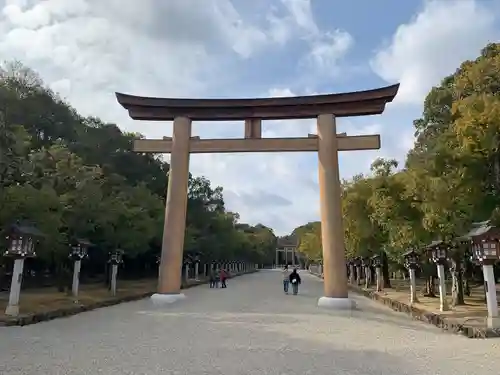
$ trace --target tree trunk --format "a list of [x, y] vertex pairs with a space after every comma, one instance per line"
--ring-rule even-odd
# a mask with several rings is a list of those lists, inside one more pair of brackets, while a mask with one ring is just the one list
[[109, 263], [107, 262], [106, 261], [105, 268], [105, 284], [107, 288], [107, 289], [111, 291], [111, 267]]
[[357, 285], [361, 285], [361, 281], [362, 275], [361, 266], [357, 266], [356, 269], [356, 283]]
[[470, 281], [468, 277], [466, 276], [465, 275], [464, 286], [464, 295], [469, 297], [471, 296]]
[[431, 297], [435, 298], [436, 297], [435, 292], [435, 287], [434, 289], [435, 281], [435, 277], [433, 276], [429, 276], [431, 277], [427, 278], [425, 287], [424, 296], [427, 297]]
[[461, 262], [460, 259], [452, 259], [451, 276], [452, 274], [452, 299], [451, 304], [452, 306], [465, 305], [464, 297], [463, 282]]
[[370, 286], [371, 286], [375, 285], [376, 277], [376, 272], [374, 267], [372, 265], [370, 268]]
[[68, 283], [67, 270], [65, 266], [61, 264], [57, 268], [57, 273], [56, 277], [57, 283], [57, 288], [58, 292], [64, 293], [67, 289]]
[[465, 296], [469, 296], [471, 295], [471, 291], [470, 284], [474, 275], [473, 274], [473, 268], [472, 264], [470, 260], [466, 259], [463, 265], [462, 270], [462, 275], [464, 287], [464, 294]]
[[349, 283], [352, 285], [354, 285], [355, 281], [355, 268], [353, 264], [349, 265]]
[[382, 252], [382, 275], [384, 288], [391, 288], [391, 285], [389, 272], [389, 268], [387, 256], [385, 252]]

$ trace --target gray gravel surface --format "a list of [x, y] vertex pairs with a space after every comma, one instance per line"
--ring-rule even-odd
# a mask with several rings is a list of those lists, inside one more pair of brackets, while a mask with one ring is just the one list
[[352, 296], [357, 300], [359, 311], [343, 313], [319, 309], [315, 304], [322, 293], [322, 281], [302, 271], [303, 283], [299, 296], [284, 295], [281, 288], [279, 272], [268, 270], [230, 280], [227, 289], [209, 289], [206, 285], [184, 291], [188, 298], [176, 305], [154, 309], [149, 300], [128, 303], [84, 313], [71, 317], [24, 327], [0, 327], [0, 375], [80, 374], [132, 375], [179, 374], [185, 375], [210, 374], [236, 375], [241, 374], [318, 375], [363, 374], [456, 375], [460, 374], [493, 375], [500, 373], [500, 340], [473, 340], [443, 332], [432, 326], [411, 320], [362, 297]]

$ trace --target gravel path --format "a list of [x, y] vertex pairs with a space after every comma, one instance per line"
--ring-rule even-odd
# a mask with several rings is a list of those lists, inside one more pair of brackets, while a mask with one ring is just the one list
[[285, 295], [281, 292], [280, 273], [275, 271], [262, 271], [229, 281], [227, 289], [209, 289], [203, 286], [186, 290], [187, 299], [179, 304], [160, 309], [153, 308], [149, 300], [127, 303], [66, 318], [24, 327], [0, 327], [0, 374], [5, 375], [95, 375], [138, 375], [177, 374], [181, 375], [214, 374], [234, 375], [245, 374], [287, 375], [396, 374], [423, 375], [498, 374], [500, 370], [500, 340], [472, 340], [446, 333], [426, 324], [413, 321], [362, 297], [355, 296], [360, 311], [341, 314], [317, 308], [316, 303], [322, 291], [321, 280], [302, 272], [304, 283], [299, 296]]

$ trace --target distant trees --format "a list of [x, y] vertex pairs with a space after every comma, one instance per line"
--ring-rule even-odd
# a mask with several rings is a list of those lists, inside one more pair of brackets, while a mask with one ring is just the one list
[[[36, 73], [19, 63], [8, 63], [0, 73], [0, 232], [17, 220], [29, 220], [47, 235], [39, 247], [38, 257], [30, 262], [32, 268], [54, 275], [62, 270], [67, 262], [69, 241], [73, 238], [86, 238], [96, 246], [91, 251], [88, 267], [83, 267], [81, 272], [105, 272], [108, 251], [118, 247], [125, 250], [125, 260], [135, 260], [128, 266], [138, 275], [143, 273], [142, 269], [155, 269], [156, 256], [160, 254], [168, 170], [170, 166], [155, 155], [133, 153], [132, 147], [133, 140], [141, 135], [123, 132], [114, 124], [108, 124], [95, 117], [84, 118], [45, 86]], [[238, 259], [262, 263], [273, 259], [276, 238], [271, 229], [259, 225], [254, 227], [237, 223], [238, 215], [226, 211], [221, 187], [212, 187], [207, 178], [190, 176], [185, 253], [202, 253], [204, 258], [227, 260]], [[0, 265], [9, 261], [0, 257]], [[5, 246], [3, 234], [0, 245]]]

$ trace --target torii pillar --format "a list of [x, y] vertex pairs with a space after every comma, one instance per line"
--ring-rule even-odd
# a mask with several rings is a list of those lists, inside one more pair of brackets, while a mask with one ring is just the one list
[[184, 294], [180, 293], [182, 280], [182, 264], [185, 234], [189, 173], [190, 143], [192, 123], [188, 117], [176, 117], [173, 126], [172, 146], [166, 202], [162, 245], [161, 262], [159, 270], [158, 292], [151, 297], [154, 303], [169, 303], [185, 298]]
[[[189, 170], [189, 154], [194, 153], [275, 152], [318, 152], [324, 279], [324, 296], [319, 299], [318, 305], [338, 309], [351, 309], [355, 305], [348, 297], [347, 276], [345, 264], [345, 254], [338, 158], [338, 151], [357, 150], [371, 150], [380, 148], [380, 135], [347, 136], [336, 132], [336, 117], [359, 116], [381, 114], [387, 103], [392, 101], [398, 90], [399, 84], [377, 89], [337, 94], [282, 98], [254, 99], [180, 99], [141, 97], [116, 93], [119, 103], [128, 110], [130, 117], [137, 120], [173, 121], [173, 137], [155, 140], [141, 139], [134, 140], [134, 151], [144, 153], [170, 153], [171, 157], [158, 288], [158, 293], [152, 296], [153, 302], [164, 304], [185, 298], [181, 291], [181, 271], [184, 242]], [[261, 120], [317, 118], [318, 134], [294, 138], [262, 138]], [[238, 121], [245, 120], [245, 137], [240, 139], [203, 139], [191, 136], [191, 121]]]
[[342, 217], [341, 186], [340, 181], [338, 159], [338, 150], [336, 128], [336, 120], [334, 116], [329, 114], [322, 114], [317, 117], [319, 182], [322, 243], [324, 275], [324, 290], [325, 296], [319, 299], [318, 305], [324, 307], [331, 307], [343, 309], [350, 309], [354, 307], [354, 301], [348, 299], [348, 287], [345, 263], [345, 250]]

